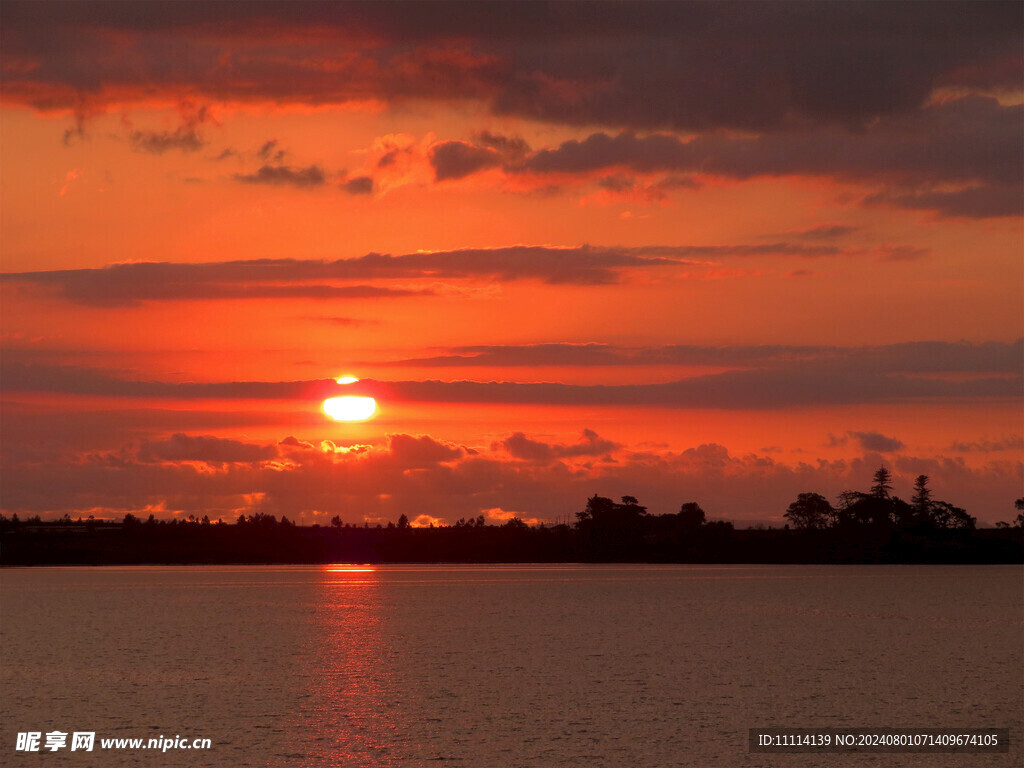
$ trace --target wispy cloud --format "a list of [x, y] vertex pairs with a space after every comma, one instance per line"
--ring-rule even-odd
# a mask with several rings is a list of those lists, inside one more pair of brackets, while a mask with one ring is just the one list
[[357, 176], [345, 180], [341, 185], [342, 189], [350, 194], [359, 195], [367, 195], [372, 193], [374, 188], [374, 181], [372, 177], [366, 176]]
[[986, 453], [1008, 451], [1024, 451], [1024, 436], [1018, 435], [1011, 435], [995, 440], [984, 439], [975, 441], [956, 441], [950, 446], [949, 450], [961, 453], [968, 453], [977, 452]]
[[883, 373], [1018, 373], [1024, 369], [1024, 339], [1009, 343], [999, 342], [982, 343], [926, 341], [874, 346], [844, 347], [834, 346], [762, 345], [705, 346], [693, 345], [666, 345], [651, 347], [628, 347], [595, 343], [552, 343], [525, 345], [478, 345], [447, 348], [442, 354], [372, 364], [423, 367], [507, 367], [680, 366], [708, 366], [734, 368], [766, 368], [797, 367], [855, 372], [860, 369]]
[[181, 117], [181, 124], [173, 131], [167, 130], [157, 131], [141, 129], [131, 129], [128, 135], [129, 143], [135, 151], [159, 155], [171, 150], [177, 150], [185, 152], [196, 152], [208, 144], [200, 136], [200, 127], [212, 118], [208, 106], [197, 107], [189, 102], [185, 102], [178, 106]]
[[849, 436], [857, 441], [863, 450], [881, 453], [889, 453], [901, 450], [906, 446], [903, 442], [895, 438], [889, 437], [877, 432], [848, 432]]
[[515, 433], [501, 441], [492, 444], [492, 450], [503, 450], [516, 459], [538, 462], [549, 462], [556, 459], [600, 456], [614, 451], [622, 447], [620, 444], [601, 438], [595, 431], [587, 429], [575, 444], [556, 444], [530, 438], [521, 432]]
[[782, 243], [702, 246], [581, 247], [518, 246], [411, 253], [398, 255], [371, 253], [361, 257], [331, 261], [271, 259], [197, 263], [135, 262], [110, 265], [104, 268], [0, 274], [0, 280], [50, 287], [67, 300], [89, 305], [128, 305], [143, 301], [203, 299], [290, 297], [333, 298], [429, 294], [430, 288], [417, 289], [327, 285], [313, 281], [481, 279], [492, 281], [539, 280], [550, 284], [603, 285], [617, 283], [628, 270], [678, 266], [711, 259], [745, 257], [816, 257], [841, 253], [831, 246]]
[[[535, 383], [480, 381], [383, 381], [364, 379], [347, 387], [346, 392], [366, 394], [391, 402], [536, 404], [540, 405], [640, 407], [649, 406], [691, 409], [729, 409], [748, 410], [873, 403], [960, 401], [986, 398], [1020, 400], [1022, 389], [1021, 375], [1000, 375], [955, 381], [841, 366], [789, 365], [775, 368], [736, 370], [655, 384], [588, 385], [547, 382]], [[334, 380], [265, 382], [251, 381], [188, 383], [128, 380], [97, 369], [15, 361], [5, 364], [0, 381], [6, 391], [115, 396], [129, 398], [166, 398], [186, 400], [220, 398], [251, 399], [318, 399], [338, 392]]]
[[263, 165], [253, 174], [235, 174], [234, 179], [239, 182], [247, 184], [282, 186], [291, 186], [299, 188], [308, 188], [322, 186], [325, 182], [325, 174], [320, 167], [313, 165], [303, 168], [278, 165]]

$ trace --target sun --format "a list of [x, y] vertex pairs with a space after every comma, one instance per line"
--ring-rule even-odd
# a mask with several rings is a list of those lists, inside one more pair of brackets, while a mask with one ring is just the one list
[[345, 396], [325, 399], [322, 406], [325, 413], [336, 421], [362, 421], [370, 418], [376, 412], [376, 403], [373, 397], [355, 396]]

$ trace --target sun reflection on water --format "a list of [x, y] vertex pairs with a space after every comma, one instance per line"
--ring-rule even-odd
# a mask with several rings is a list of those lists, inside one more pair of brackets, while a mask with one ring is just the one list
[[[383, 638], [381, 608], [383, 586], [376, 568], [363, 564], [330, 564], [321, 569], [314, 614], [311, 618], [311, 665], [308, 671], [308, 692], [296, 717], [302, 727], [297, 729], [294, 746], [296, 752], [302, 752], [310, 764], [363, 768], [397, 766], [402, 762], [402, 756], [396, 753], [397, 724], [393, 714], [399, 705], [391, 680], [392, 664]], [[309, 739], [311, 728], [316, 732], [317, 738]]]
[[323, 567], [324, 572], [329, 573], [372, 573], [377, 572], [375, 568], [368, 566], [331, 565]]

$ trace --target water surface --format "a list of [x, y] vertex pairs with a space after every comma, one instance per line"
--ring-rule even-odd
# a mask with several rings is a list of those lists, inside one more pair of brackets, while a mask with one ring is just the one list
[[[354, 566], [150, 567], [6, 569], [0, 573], [2, 765], [277, 766], [410, 766], [452, 764], [477, 768], [579, 766], [942, 766], [1020, 765], [1024, 708], [1024, 570], [1016, 566]], [[1008, 755], [748, 755], [747, 728], [762, 727], [1010, 727], [1012, 747]], [[212, 739], [211, 751], [15, 753], [15, 734], [26, 730], [96, 731], [98, 737], [199, 736]]]

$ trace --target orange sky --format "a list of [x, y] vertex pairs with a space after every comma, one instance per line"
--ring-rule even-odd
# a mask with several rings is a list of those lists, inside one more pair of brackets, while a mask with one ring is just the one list
[[[213, 518], [262, 511], [314, 521], [394, 519], [409, 505], [443, 521], [481, 513], [547, 520], [570, 518], [592, 494], [637, 496], [658, 514], [695, 499], [715, 518], [777, 522], [797, 492], [865, 488], [879, 463], [890, 467], [905, 498], [917, 473], [929, 474], [937, 494], [989, 523], [1011, 518], [1012, 501], [1024, 492], [1022, 193], [1020, 15], [1017, 4], [847, 4], [786, 14], [773, 4], [566, 5], [555, 19], [539, 6], [361, 5], [144, 4], [116, 14], [103, 5], [6, 3], [3, 8], [0, 204], [3, 436], [1, 509], [23, 516], [210, 513]], [[380, 401], [377, 417], [357, 425], [330, 422], [319, 407], [344, 373]], [[880, 41], [879, 24], [902, 32]]]

